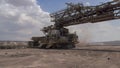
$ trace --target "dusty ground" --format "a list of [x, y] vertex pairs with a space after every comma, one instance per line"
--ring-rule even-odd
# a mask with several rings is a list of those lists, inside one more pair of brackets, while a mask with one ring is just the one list
[[[36, 49], [18, 49], [0, 50], [0, 68], [120, 68], [120, 45], [119, 47], [115, 46], [117, 47], [109, 46], [111, 47], [106, 46], [102, 47], [104, 46], [100, 47], [93, 46], [91, 47], [82, 47], [79, 49], [67, 50], [52, 50]], [[84, 50], [84, 49], [88, 49], [86, 50]], [[82, 49], [83, 49], [82, 51], [81, 49]], [[95, 50], [92, 50], [93, 49]], [[104, 51], [101, 51], [102, 50]]]

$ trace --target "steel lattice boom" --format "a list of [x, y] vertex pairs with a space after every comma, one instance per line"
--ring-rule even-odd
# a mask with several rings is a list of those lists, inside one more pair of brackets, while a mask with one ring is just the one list
[[67, 26], [86, 23], [90, 22], [93, 23], [104, 21], [116, 19], [120, 19], [120, 1], [113, 1], [111, 2], [103, 3], [103, 4], [95, 6], [84, 6], [84, 5], [80, 3], [76, 4], [70, 3], [65, 3], [68, 5], [67, 8], [57, 12], [50, 14], [50, 16], [54, 19], [51, 21], [55, 22], [56, 27], [57, 26], [61, 26], [59, 25], [63, 26]]

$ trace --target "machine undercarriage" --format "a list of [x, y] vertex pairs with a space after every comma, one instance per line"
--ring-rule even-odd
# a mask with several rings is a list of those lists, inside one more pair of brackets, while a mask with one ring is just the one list
[[75, 43], [77, 43], [78, 37], [75, 33], [71, 34], [69, 33], [68, 29], [64, 28], [59, 28], [54, 26], [50, 26], [48, 27], [44, 27], [44, 29], [42, 31], [44, 32], [45, 36], [41, 37], [32, 37], [32, 40], [34, 41], [29, 42], [30, 47], [35, 48], [33, 47], [38, 48], [44, 48], [49, 49], [50, 48], [54, 49], [58, 48], [59, 49], [63, 49], [74, 48], [75, 47]]

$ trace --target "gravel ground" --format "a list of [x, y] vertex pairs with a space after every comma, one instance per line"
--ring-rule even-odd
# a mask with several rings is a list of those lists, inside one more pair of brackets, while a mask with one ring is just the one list
[[[87, 47], [82, 47], [78, 49], [62, 50], [52, 50], [48, 49], [50, 50], [38, 49], [12, 49], [0, 50], [0, 68], [120, 68], [120, 53], [119, 51], [120, 47], [109, 46], [105, 47], [104, 46], [100, 47], [102, 46], [97, 47], [95, 46], [91, 47], [90, 45], [90, 47], [86, 46]], [[90, 50], [83, 50], [85, 49], [92, 49]], [[91, 50], [94, 49], [98, 50], [99, 51]], [[103, 52], [102, 49], [105, 49]], [[113, 51], [110, 51], [111, 50]]]

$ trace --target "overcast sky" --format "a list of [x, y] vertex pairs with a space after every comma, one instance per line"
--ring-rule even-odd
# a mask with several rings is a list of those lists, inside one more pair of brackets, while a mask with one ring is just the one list
[[[110, 0], [76, 0], [0, 0], [0, 40], [31, 40], [29, 39], [33, 36], [41, 36], [44, 34], [39, 30], [46, 26], [53, 24], [52, 22], [51, 24], [50, 20], [49, 13], [60, 10], [60, 9], [65, 8], [65, 3], [68, 2], [72, 2], [76, 3], [81, 2], [85, 4], [86, 5], [92, 5], [101, 4], [99, 3], [110, 1]], [[120, 20], [114, 20], [110, 21], [100, 22], [95, 24], [91, 24], [91, 23], [79, 25], [67, 27], [69, 28], [71, 32], [75, 32], [76, 31], [79, 37], [79, 40], [82, 41], [100, 42], [105, 41], [113, 41], [120, 40]]]

